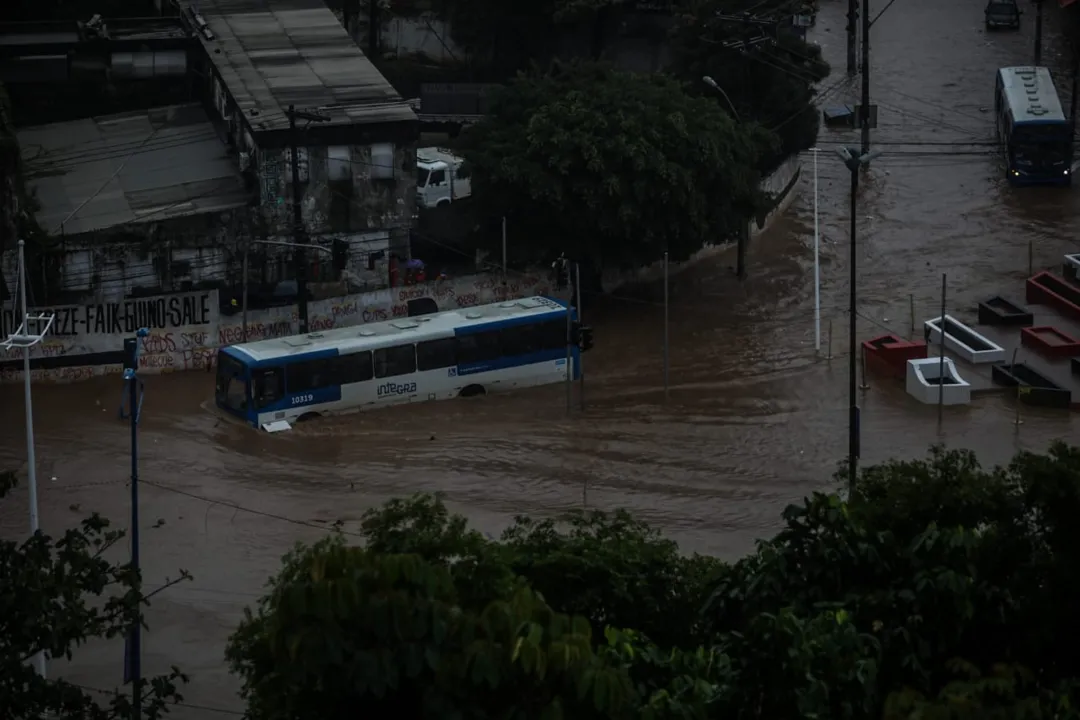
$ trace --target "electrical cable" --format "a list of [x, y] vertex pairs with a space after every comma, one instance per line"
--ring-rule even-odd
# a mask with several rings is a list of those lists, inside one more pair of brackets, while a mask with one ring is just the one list
[[[180, 701], [175, 703], [167, 703], [165, 707], [177, 707], [234, 716], [243, 716], [247, 713], [241, 711]], [[114, 697], [118, 695], [126, 695], [118, 690], [109, 690], [73, 683], [66, 683], [69, 685], [77, 688], [81, 690]], [[67, 682], [61, 680], [58, 682]]]

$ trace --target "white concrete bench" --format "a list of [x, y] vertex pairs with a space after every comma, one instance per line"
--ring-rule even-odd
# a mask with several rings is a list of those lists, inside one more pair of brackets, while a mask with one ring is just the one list
[[[944, 361], [944, 384], [938, 381], [942, 367], [942, 361], [940, 357], [907, 360], [906, 392], [923, 404], [937, 404], [940, 397], [945, 405], [962, 405], [971, 403], [971, 385], [960, 377], [952, 360], [946, 357]], [[941, 384], [945, 385], [942, 399], [941, 395]]]
[[[944, 315], [945, 335], [944, 346], [963, 359], [974, 364], [981, 364], [999, 362], [1005, 360], [1005, 349], [949, 315]], [[927, 344], [941, 346], [941, 317], [925, 321], [924, 327]]]

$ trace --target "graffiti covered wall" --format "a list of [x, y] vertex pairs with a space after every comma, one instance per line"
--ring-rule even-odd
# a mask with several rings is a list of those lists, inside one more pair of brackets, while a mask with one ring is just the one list
[[[139, 371], [153, 373], [212, 369], [218, 347], [244, 342], [244, 328], [241, 313], [221, 314], [216, 290], [111, 302], [35, 309], [30, 312], [52, 312], [56, 317], [46, 340], [31, 349], [31, 378], [38, 382], [72, 382], [103, 374], [121, 372], [124, 340], [132, 337], [139, 328], [148, 328], [149, 334], [140, 340]], [[500, 277], [480, 275], [315, 301], [309, 304], [309, 327], [315, 332], [408, 316], [407, 301], [423, 297], [433, 297], [441, 311], [545, 293], [551, 290], [546, 276], [515, 276], [504, 285]], [[299, 326], [296, 305], [248, 312], [247, 338], [248, 342], [296, 334]], [[8, 351], [0, 350], [0, 383], [22, 380], [22, 350], [15, 349]], [[0, 314], [0, 336], [7, 337], [18, 325], [17, 319], [8, 308]]]

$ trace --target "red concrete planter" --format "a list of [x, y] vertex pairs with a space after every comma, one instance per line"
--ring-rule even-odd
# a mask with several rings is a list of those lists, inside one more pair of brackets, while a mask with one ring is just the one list
[[926, 358], [928, 353], [926, 343], [922, 341], [909, 341], [892, 334], [887, 334], [863, 342], [862, 347], [868, 369], [902, 380], [906, 379], [906, 366], [908, 360]]
[[1044, 356], [1058, 358], [1080, 355], [1080, 341], [1050, 326], [1037, 326], [1021, 329], [1021, 341], [1023, 346], [1034, 350]]
[[1080, 288], [1045, 270], [1028, 279], [1026, 286], [1026, 299], [1027, 303], [1049, 305], [1062, 313], [1080, 321]]

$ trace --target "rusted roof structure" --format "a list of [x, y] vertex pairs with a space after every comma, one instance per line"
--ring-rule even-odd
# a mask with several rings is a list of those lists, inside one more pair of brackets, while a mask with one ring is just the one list
[[297, 110], [316, 111], [331, 119], [321, 127], [395, 123], [418, 123], [415, 113], [367, 58], [322, 0], [177, 0], [183, 14], [193, 23], [195, 32], [225, 87], [255, 135], [288, 129], [286, 110], [292, 104]]
[[235, 162], [200, 105], [185, 105], [22, 128], [17, 133], [29, 185], [40, 205], [35, 218], [48, 233], [73, 235], [144, 222], [158, 222], [175, 217], [217, 212], [247, 205], [250, 198]]

